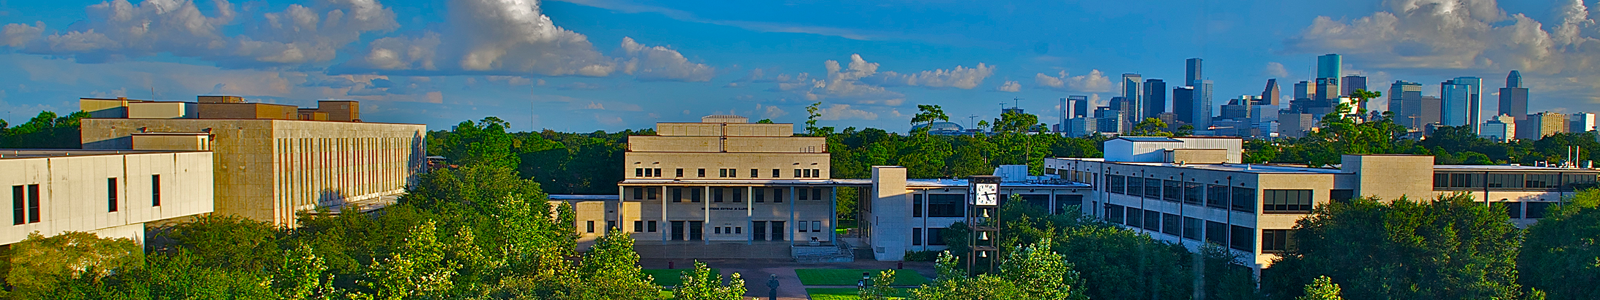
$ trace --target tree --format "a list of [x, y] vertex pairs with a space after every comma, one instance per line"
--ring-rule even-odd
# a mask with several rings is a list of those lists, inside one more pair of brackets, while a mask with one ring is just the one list
[[587, 299], [656, 299], [659, 295], [659, 287], [652, 282], [650, 275], [644, 274], [638, 265], [639, 256], [633, 249], [634, 241], [625, 233], [611, 229], [609, 233], [599, 238], [589, 252], [584, 255], [579, 268], [579, 274], [585, 287], [580, 298]]
[[411, 229], [402, 246], [390, 257], [372, 264], [367, 288], [373, 291], [373, 299], [398, 300], [420, 295], [434, 295], [453, 289], [453, 278], [458, 267], [454, 262], [445, 259], [446, 245], [439, 241], [435, 222], [430, 220]]
[[993, 131], [998, 133], [1003, 132], [1023, 133], [1033, 131], [1039, 123], [1036, 115], [1024, 113], [1020, 113], [1015, 111], [1006, 111], [997, 119], [993, 122]]
[[520, 163], [520, 159], [514, 150], [518, 147], [518, 140], [512, 135], [506, 132], [510, 124], [496, 117], [491, 116], [483, 119], [476, 123], [469, 121], [464, 121], [458, 124], [439, 147], [440, 151], [429, 151], [435, 153], [442, 153], [452, 161], [461, 165], [489, 165], [512, 169], [516, 168]]
[[302, 242], [294, 245], [283, 251], [282, 265], [278, 266], [276, 275], [271, 278], [272, 286], [283, 299], [312, 299], [314, 295], [330, 293], [330, 279], [324, 276], [328, 269], [324, 259], [316, 254], [310, 246]]
[[1343, 203], [1332, 203], [1315, 208], [1312, 215], [1298, 221], [1292, 238], [1296, 244], [1272, 267], [1278, 275], [1269, 277], [1263, 286], [1273, 295], [1287, 299], [1302, 294], [1302, 287], [1322, 275], [1341, 279], [1341, 292], [1346, 296], [1358, 299], [1388, 298], [1415, 299], [1511, 299], [1523, 296], [1518, 282], [1515, 261], [1522, 237], [1503, 211], [1472, 202], [1471, 195], [1460, 194], [1421, 203], [1403, 198], [1387, 204], [1369, 198]]
[[1157, 118], [1146, 118], [1135, 126], [1134, 131], [1129, 134], [1131, 136], [1173, 136], [1173, 133], [1167, 131], [1168, 125], [1163, 121]]
[[859, 292], [860, 299], [865, 300], [889, 300], [893, 295], [897, 294], [897, 290], [891, 286], [895, 278], [896, 271], [892, 269], [885, 269], [875, 276], [871, 278], [872, 282], [866, 284]]
[[89, 116], [81, 111], [62, 116], [50, 111], [41, 111], [37, 116], [22, 124], [7, 128], [0, 126], [0, 139], [0, 148], [33, 148], [72, 149], [81, 148], [80, 120]]
[[45, 237], [36, 233], [29, 234], [28, 238], [11, 246], [6, 281], [11, 286], [11, 296], [15, 299], [51, 299], [50, 294], [64, 285], [75, 282], [97, 284], [111, 275], [138, 269], [143, 263], [140, 254], [141, 248], [135, 241], [125, 238], [100, 238], [91, 233], [79, 232], [67, 232], [51, 237]]
[[1368, 100], [1378, 98], [1382, 96], [1382, 93], [1377, 91], [1370, 91], [1363, 89], [1357, 89], [1348, 96], [1355, 99], [1361, 108], [1356, 112], [1356, 116], [1363, 116], [1367, 114], [1365, 107]]
[[1550, 299], [1586, 299], [1600, 293], [1600, 270], [1600, 205], [1600, 190], [1588, 189], [1566, 199], [1565, 203], [1548, 211], [1545, 217], [1525, 230], [1526, 239], [1518, 259], [1518, 273], [1524, 286], [1544, 291]]
[[1025, 247], [1020, 245], [1016, 246], [1009, 256], [1001, 265], [1000, 277], [1016, 285], [1022, 295], [1027, 295], [1029, 299], [1051, 299], [1055, 300], [1076, 299], [1087, 299], [1079, 295], [1075, 296], [1073, 292], [1073, 285], [1081, 285], [1077, 272], [1072, 270], [1072, 265], [1064, 260], [1062, 256], [1049, 249], [1052, 244], [1051, 239], [1046, 238]]
[[757, 124], [773, 124], [774, 122], [773, 120], [769, 119], [762, 119], [758, 121]]
[[936, 121], [949, 121], [949, 117], [942, 109], [939, 105], [921, 105], [917, 105], [919, 112], [911, 120], [911, 124], [916, 124], [921, 123], [929, 126]]
[[820, 106], [821, 102], [815, 102], [805, 107], [808, 114], [807, 120], [805, 122], [806, 126], [805, 129], [807, 135], [814, 136], [821, 135], [822, 129], [816, 126], [818, 120], [822, 115]]
[[959, 266], [958, 259], [948, 251], [943, 251], [937, 261], [936, 267], [940, 276], [931, 284], [924, 284], [920, 288], [911, 290], [911, 299], [924, 300], [954, 300], [1027, 299], [1013, 283], [1002, 278], [994, 276], [985, 276], [969, 277], [964, 270]]
[[683, 283], [673, 291], [676, 299], [683, 300], [741, 300], [746, 291], [745, 282], [738, 273], [734, 273], [725, 286], [721, 275], [713, 273], [704, 263], [696, 261], [692, 272], [683, 272], [680, 278]]
[[1294, 300], [1343, 300], [1340, 296], [1340, 287], [1336, 284], [1332, 283], [1331, 278], [1324, 276], [1318, 276], [1313, 283], [1309, 284], [1304, 287], [1304, 294]]
[[283, 264], [284, 254], [280, 249], [280, 233], [272, 224], [248, 219], [235, 215], [205, 215], [196, 218], [195, 221], [176, 224], [157, 237], [171, 239], [175, 248], [166, 251], [178, 250], [185, 251], [197, 257], [197, 261], [207, 266], [228, 269], [263, 270]]

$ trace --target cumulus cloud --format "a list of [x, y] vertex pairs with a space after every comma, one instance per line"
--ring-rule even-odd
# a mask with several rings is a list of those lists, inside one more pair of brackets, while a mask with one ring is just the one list
[[427, 32], [418, 36], [385, 38], [376, 40], [369, 44], [365, 54], [348, 61], [338, 69], [350, 72], [410, 73], [451, 75], [462, 74], [511, 75], [539, 74], [549, 76], [575, 75], [588, 76], [607, 76], [616, 70], [618, 63], [596, 51], [585, 35], [556, 26], [549, 17], [543, 14], [536, 0], [462, 0], [448, 2], [445, 26], [438, 32]]
[[205, 15], [192, 0], [147, 0], [137, 5], [124, 0], [114, 0], [87, 7], [89, 18], [68, 28], [66, 32], [47, 33], [45, 25], [8, 24], [0, 34], [6, 45], [25, 53], [73, 57], [77, 62], [100, 63], [170, 53], [177, 56], [207, 59], [226, 67], [254, 67], [290, 65], [331, 61], [336, 57], [337, 49], [355, 41], [364, 33], [389, 31], [398, 27], [393, 11], [372, 0], [324, 0], [308, 6], [292, 4], [283, 11], [263, 14], [258, 20], [249, 20], [240, 34], [228, 36], [223, 28], [234, 21], [236, 13], [232, 4], [223, 0], [213, 1], [212, 16]]
[[985, 79], [994, 73], [995, 67], [986, 65], [979, 62], [975, 68], [967, 68], [963, 66], [958, 66], [950, 70], [939, 69], [910, 74], [902, 74], [891, 71], [887, 71], [872, 77], [870, 81], [877, 84], [888, 86], [923, 86], [933, 88], [953, 87], [963, 89], [971, 89], [977, 87]]
[[567, 90], [594, 90], [603, 88], [603, 86], [599, 84], [590, 83], [582, 82], [573, 82], [571, 83], [565, 84], [558, 87], [558, 89]]
[[621, 45], [624, 55], [623, 63], [624, 73], [632, 74], [643, 80], [701, 81], [708, 81], [715, 75], [714, 68], [706, 65], [691, 62], [679, 52], [662, 46], [651, 47], [640, 44], [630, 37], [624, 37]]
[[789, 114], [784, 110], [776, 106], [764, 106], [758, 103], [756, 110], [763, 118], [770, 119], [781, 117]]
[[876, 120], [879, 116], [875, 113], [853, 108], [847, 104], [832, 104], [819, 110], [820, 115], [819, 119], [824, 120], [849, 120], [853, 119], [864, 120]]
[[1021, 88], [1020, 84], [1016, 81], [1007, 81], [1002, 85], [996, 88], [997, 91], [1010, 92], [1019, 92]]
[[824, 63], [827, 72], [826, 79], [811, 79], [807, 73], [800, 73], [794, 76], [785, 74], [777, 76], [778, 91], [790, 92], [798, 94], [808, 101], [817, 101], [825, 99], [849, 100], [859, 104], [896, 106], [904, 103], [904, 94], [888, 90], [881, 86], [863, 82], [861, 81], [876, 74], [879, 64], [865, 61], [859, 54], [853, 54], [849, 63], [842, 66], [838, 61], [829, 60]]
[[1052, 76], [1041, 73], [1037, 73], [1035, 77], [1035, 82], [1037, 86], [1054, 90], [1074, 92], [1087, 92], [1094, 93], [1111, 91], [1112, 87], [1112, 81], [1099, 70], [1095, 69], [1088, 74], [1076, 76], [1071, 76], [1065, 71], [1060, 71], [1058, 76]]
[[1263, 70], [1263, 74], [1270, 77], [1281, 78], [1285, 78], [1289, 77], [1289, 73], [1286, 69], [1281, 63], [1275, 62], [1268, 62]]

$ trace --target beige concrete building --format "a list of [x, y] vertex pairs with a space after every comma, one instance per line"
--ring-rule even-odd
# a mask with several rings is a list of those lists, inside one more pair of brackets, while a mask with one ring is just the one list
[[352, 101], [320, 101], [318, 109], [300, 109], [293, 106], [243, 102], [242, 98], [231, 96], [200, 96], [198, 103], [116, 99], [82, 99], [80, 105], [93, 117], [82, 120], [82, 142], [85, 149], [211, 150], [215, 156], [215, 212], [239, 215], [284, 226], [294, 226], [298, 212], [320, 208], [365, 210], [391, 203], [425, 168], [423, 137], [427, 128], [423, 124], [360, 123], [358, 104]]
[[0, 227], [0, 245], [8, 245], [24, 240], [31, 232], [49, 236], [71, 231], [90, 232], [102, 237], [127, 238], [143, 243], [146, 223], [213, 212], [213, 153], [203, 151], [5, 150], [0, 154], [0, 186], [7, 189], [1, 197], [11, 204], [10, 226]]
[[[872, 252], [877, 261], [900, 261], [908, 251], [940, 251], [948, 249], [945, 232], [953, 223], [964, 222], [970, 211], [973, 194], [966, 179], [906, 179], [907, 168], [897, 166], [874, 166], [871, 180], [855, 180], [857, 184], [870, 186], [869, 192], [858, 205], [858, 224], [863, 234], [860, 242]], [[994, 175], [1002, 177], [998, 192], [1003, 202], [1018, 199], [1052, 214], [1081, 210], [1086, 194], [1093, 192], [1089, 185], [1040, 176], [1028, 176], [1026, 165], [998, 167]]]
[[[1514, 166], [1471, 166], [1433, 165], [1433, 156], [1407, 155], [1345, 155], [1339, 168], [1319, 168], [1244, 164], [1231, 160], [1177, 160], [1169, 153], [1208, 148], [1236, 152], [1238, 148], [1190, 143], [1179, 139], [1155, 137], [1122, 137], [1107, 142], [1107, 158], [1052, 158], [1045, 161], [1046, 172], [1060, 178], [1094, 186], [1082, 207], [1085, 213], [1128, 228], [1145, 232], [1152, 237], [1196, 249], [1207, 242], [1225, 247], [1246, 258], [1249, 267], [1264, 268], [1290, 247], [1295, 222], [1307, 216], [1315, 206], [1362, 197], [1426, 199], [1463, 192], [1488, 205], [1505, 207], [1513, 222], [1524, 226], [1543, 216], [1544, 210], [1580, 188], [1594, 185], [1600, 170]], [[1165, 148], [1165, 156], [1134, 153], [1110, 153], [1118, 149], [1144, 149]], [[1209, 143], [1227, 141], [1214, 138]]]

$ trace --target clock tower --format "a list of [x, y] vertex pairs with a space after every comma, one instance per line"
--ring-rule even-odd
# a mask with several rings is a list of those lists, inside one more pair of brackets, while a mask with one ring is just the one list
[[967, 261], [968, 272], [971, 273], [975, 264], [982, 264], [992, 273], [998, 261], [998, 244], [1001, 222], [999, 211], [1002, 196], [999, 190], [1002, 177], [986, 175], [977, 175], [968, 177], [969, 189], [969, 199], [965, 222], [972, 229], [968, 240], [970, 252]]

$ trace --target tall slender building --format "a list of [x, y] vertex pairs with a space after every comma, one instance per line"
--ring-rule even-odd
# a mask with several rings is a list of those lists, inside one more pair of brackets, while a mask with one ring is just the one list
[[1264, 90], [1261, 95], [1261, 101], [1252, 105], [1256, 105], [1279, 106], [1280, 102], [1281, 92], [1280, 88], [1275, 79], [1269, 79]]
[[[1356, 90], [1367, 90], [1367, 77], [1352, 75], [1342, 77], [1340, 84], [1340, 88], [1342, 89], [1341, 96], [1352, 96]], [[1368, 109], [1368, 103], [1359, 103], [1357, 109]]]
[[1325, 54], [1327, 55], [1318, 56], [1317, 78], [1331, 78], [1336, 80], [1342, 77], [1342, 57], [1337, 54]]
[[1478, 124], [1481, 120], [1481, 92], [1482, 80], [1476, 77], [1459, 77], [1454, 79], [1441, 83], [1441, 124], [1449, 126], [1469, 126], [1476, 134]]
[[1294, 100], [1311, 99], [1315, 92], [1312, 90], [1308, 81], [1300, 81], [1294, 85], [1294, 95]]
[[1196, 80], [1203, 80], [1203, 71], [1202, 67], [1203, 61], [1201, 58], [1190, 58], [1186, 60], [1186, 71], [1184, 84], [1189, 85], [1193, 85]]
[[1406, 127], [1411, 131], [1420, 131], [1426, 124], [1423, 119], [1421, 85], [1417, 83], [1396, 80], [1392, 85], [1387, 94], [1389, 98], [1389, 105], [1388, 110], [1394, 113], [1394, 122]]
[[1193, 125], [1198, 129], [1200, 128], [1193, 118], [1196, 114], [1194, 110], [1198, 96], [1195, 87], [1186, 85], [1172, 88], [1173, 112], [1177, 120], [1185, 124]]
[[1167, 94], [1165, 81], [1161, 79], [1148, 79], [1143, 82], [1144, 91], [1142, 108], [1143, 110], [1142, 116], [1146, 118], [1156, 117], [1167, 111]]
[[1500, 88], [1498, 113], [1511, 116], [1517, 121], [1526, 120], [1528, 113], [1528, 88], [1522, 87], [1522, 78], [1519, 71], [1513, 70], [1508, 74], [1506, 88]]
[[1074, 117], [1087, 117], [1091, 114], [1089, 109], [1090, 105], [1088, 97], [1081, 95], [1072, 95], [1067, 98], [1073, 108], [1072, 115]]
[[[1130, 113], [1125, 116], [1130, 120], [1143, 120], [1142, 111], [1137, 108], [1142, 107], [1143, 101], [1142, 97], [1143, 91], [1142, 75], [1135, 73], [1126, 73], [1122, 75], [1122, 96], [1124, 100], [1132, 104], [1131, 108], [1122, 109]], [[1132, 121], [1136, 123], [1139, 121]]]

